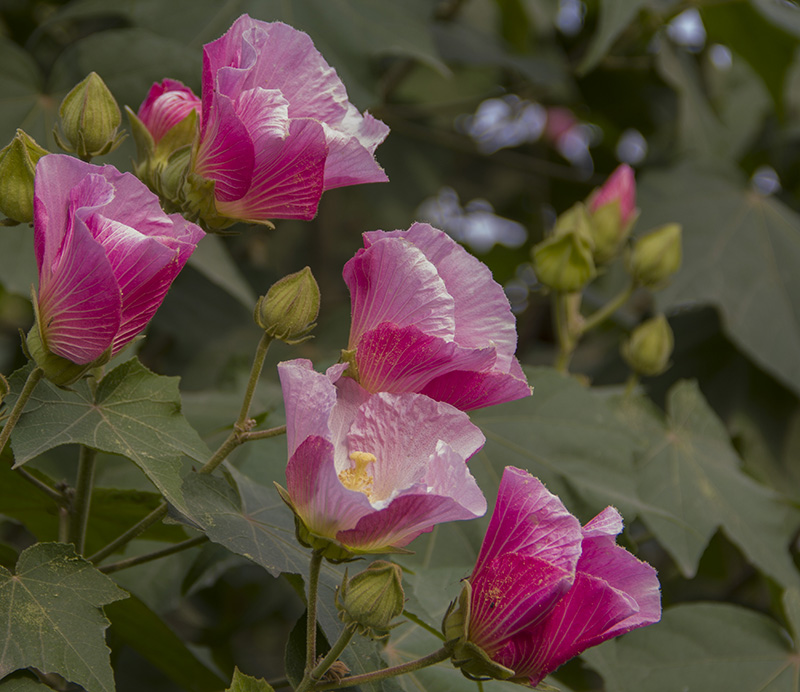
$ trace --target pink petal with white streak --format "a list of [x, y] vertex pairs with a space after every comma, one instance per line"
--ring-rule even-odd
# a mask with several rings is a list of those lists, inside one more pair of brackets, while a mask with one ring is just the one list
[[356, 347], [364, 333], [387, 321], [401, 327], [415, 325], [422, 333], [452, 341], [455, 333], [455, 305], [435, 267], [418, 248], [403, 239], [388, 239], [356, 252], [355, 256], [345, 264], [343, 275], [351, 295], [351, 324], [349, 348]]

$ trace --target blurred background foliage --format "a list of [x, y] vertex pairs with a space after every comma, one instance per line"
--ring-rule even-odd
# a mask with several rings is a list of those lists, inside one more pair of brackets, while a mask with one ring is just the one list
[[[54, 118], [62, 97], [92, 69], [100, 74], [120, 102], [136, 110], [153, 81], [176, 77], [200, 93], [202, 45], [222, 34], [240, 13], [306, 30], [344, 81], [353, 102], [388, 123], [392, 132], [376, 154], [392, 182], [327, 192], [312, 223], [278, 221], [276, 231], [240, 226], [236, 235], [206, 238], [155, 317], [138, 356], [157, 373], [181, 376], [184, 414], [212, 447], [234, 418], [259, 331], [250, 318], [255, 300], [278, 278], [309, 264], [321, 285], [323, 304], [315, 339], [296, 348], [274, 345], [269, 361], [308, 356], [320, 370], [338, 359], [349, 329], [349, 300], [340, 272], [366, 230], [404, 228], [426, 219], [447, 231], [483, 260], [506, 289], [518, 320], [520, 361], [529, 366], [549, 366], [555, 358], [549, 299], [538, 287], [529, 253], [560, 213], [588, 195], [622, 160], [637, 169], [640, 232], [674, 220], [684, 227], [684, 264], [670, 286], [655, 296], [638, 292], [607, 326], [580, 345], [572, 367], [594, 386], [559, 377], [547, 367], [530, 369], [534, 397], [474, 415], [489, 440], [473, 469], [489, 497], [505, 464], [524, 466], [543, 478], [584, 521], [609, 503], [626, 515], [625, 544], [658, 567], [664, 588], [665, 622], [599, 648], [558, 672], [559, 687], [577, 690], [797, 690], [798, 534], [800, 527], [800, 80], [800, 8], [787, 0], [202, 0], [0, 0], [0, 142], [10, 141], [19, 126], [52, 152]], [[281, 676], [284, 642], [303, 608], [294, 580], [276, 579], [245, 559], [213, 544], [117, 575], [135, 599], [109, 605], [109, 637], [118, 690], [215, 690], [234, 668], [273, 679]], [[407, 560], [409, 608], [434, 624], [474, 558], [483, 524], [444, 526], [415, 543], [416, 556]], [[36, 275], [30, 227], [0, 228], [0, 373], [23, 365], [18, 333], [33, 321], [28, 294]], [[658, 310], [666, 313], [676, 337], [671, 369], [644, 382], [641, 398], [619, 396], [628, 373], [617, 348], [622, 335]], [[37, 540], [54, 540], [55, 519], [33, 521], [4, 469], [0, 500], [0, 564], [11, 567], [19, 550]], [[279, 439], [242, 447], [233, 458], [239, 469], [263, 485], [282, 478], [286, 444]], [[141, 507], [155, 506], [153, 487], [131, 463], [106, 455], [97, 483], [107, 489], [136, 489]], [[435, 671], [402, 683], [406, 689], [475, 689], [457, 673]], [[274, 368], [267, 366], [257, 408], [274, 425], [283, 412]], [[602, 306], [625, 279], [613, 266], [583, 296], [588, 307]], [[58, 448], [30, 465], [70, 482], [75, 455]], [[406, 624], [381, 654], [392, 663], [425, 646]], [[163, 527], [130, 546], [129, 554], [151, 550], [154, 541], [178, 541]], [[131, 139], [103, 160], [129, 171], [134, 149]], [[147, 642], [139, 633], [156, 626], [160, 638]], [[113, 497], [95, 511], [114, 515]]]

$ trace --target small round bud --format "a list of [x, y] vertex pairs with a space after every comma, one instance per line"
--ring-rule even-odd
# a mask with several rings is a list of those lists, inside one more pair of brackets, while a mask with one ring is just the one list
[[81, 159], [88, 160], [95, 156], [107, 154], [118, 146], [125, 136], [117, 133], [121, 122], [121, 113], [116, 101], [108, 88], [97, 73], [92, 72], [69, 92], [62, 102], [59, 109], [60, 120], [53, 133], [57, 143], [65, 151], [77, 154]]
[[38, 160], [48, 152], [37, 144], [33, 139], [19, 128], [15, 137], [0, 153], [0, 211], [8, 218], [21, 223], [29, 223], [33, 221], [33, 200], [35, 167]]
[[296, 344], [311, 338], [308, 333], [314, 328], [320, 305], [320, 294], [318, 285], [309, 267], [282, 278], [271, 287], [266, 295], [260, 298], [256, 306], [254, 317], [257, 324], [269, 335], [290, 344]]
[[650, 288], [657, 288], [664, 284], [674, 274], [679, 270], [682, 261], [681, 226], [675, 222], [663, 226], [637, 239], [629, 259], [629, 270], [634, 279], [643, 286]]
[[360, 634], [376, 639], [387, 637], [392, 626], [391, 621], [403, 612], [405, 600], [402, 584], [402, 571], [397, 564], [377, 559], [367, 569], [348, 580], [347, 573], [336, 595], [336, 605], [341, 620], [347, 625], [353, 626]]
[[674, 339], [672, 330], [664, 315], [659, 315], [646, 321], [633, 330], [629, 338], [622, 343], [621, 352], [623, 357], [630, 367], [638, 374], [646, 376], [654, 376], [662, 373], [668, 368], [669, 362], [674, 346]]
[[596, 274], [591, 248], [589, 241], [576, 230], [571, 230], [546, 239], [533, 248], [533, 258], [534, 270], [539, 281], [552, 289], [562, 292], [575, 292], [584, 287]]

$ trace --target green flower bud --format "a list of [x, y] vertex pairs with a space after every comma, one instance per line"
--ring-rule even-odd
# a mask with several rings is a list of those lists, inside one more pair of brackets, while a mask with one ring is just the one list
[[40, 158], [48, 153], [23, 131], [18, 129], [15, 138], [0, 153], [0, 212], [13, 221], [24, 223], [33, 222], [33, 186], [36, 163]]
[[259, 298], [254, 315], [255, 321], [269, 335], [290, 344], [300, 343], [310, 338], [309, 332], [314, 328], [320, 305], [320, 294], [318, 285], [309, 267], [282, 278], [271, 287], [266, 295]]
[[590, 217], [583, 203], [579, 202], [574, 205], [569, 209], [558, 216], [552, 235], [557, 237], [571, 233], [575, 233], [592, 247], [593, 241], [593, 237]]
[[606, 264], [613, 260], [619, 253], [623, 245], [628, 238], [638, 213], [633, 214], [627, 222], [623, 223], [620, 200], [613, 200], [601, 206], [591, 215], [590, 220], [591, 233], [594, 243], [594, 260], [598, 265]]
[[97, 73], [92, 72], [69, 92], [62, 102], [59, 109], [60, 122], [53, 133], [57, 143], [64, 151], [76, 153], [81, 159], [88, 160], [95, 156], [104, 155], [117, 148], [125, 136], [117, 133], [121, 122], [121, 113], [116, 101], [108, 88]]
[[336, 595], [336, 605], [341, 620], [364, 636], [376, 639], [387, 637], [392, 626], [391, 621], [403, 612], [405, 600], [402, 584], [402, 571], [398, 565], [385, 561], [379, 560], [372, 563], [367, 569], [348, 580], [347, 571]]
[[636, 373], [646, 376], [654, 376], [662, 373], [668, 368], [669, 362], [674, 346], [674, 339], [672, 330], [664, 315], [659, 315], [646, 321], [637, 327], [622, 345], [621, 350], [623, 357], [628, 364]]
[[682, 257], [682, 246], [681, 242], [682, 228], [678, 223], [670, 223], [663, 226], [637, 239], [629, 259], [629, 270], [634, 279], [640, 284], [649, 288], [656, 288], [664, 284], [680, 268]]
[[514, 671], [493, 661], [485, 651], [473, 643], [469, 641], [469, 630], [471, 611], [471, 584], [465, 580], [462, 590], [458, 598], [450, 604], [444, 616], [442, 628], [445, 638], [445, 642], [452, 647], [452, 664], [461, 670], [465, 677], [474, 680], [482, 680], [488, 677], [500, 680], [507, 680], [514, 677]]
[[575, 292], [584, 287], [596, 274], [590, 243], [576, 229], [562, 234], [549, 237], [533, 248], [533, 260], [534, 270], [539, 281], [552, 289], [562, 292]]

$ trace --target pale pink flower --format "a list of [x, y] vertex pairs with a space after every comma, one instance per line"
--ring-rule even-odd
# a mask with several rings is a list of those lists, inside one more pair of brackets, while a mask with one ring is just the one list
[[463, 412], [419, 394], [370, 394], [350, 378], [340, 377], [345, 365], [335, 365], [324, 374], [313, 371], [310, 361], [298, 359], [278, 364], [286, 411], [289, 460], [286, 473], [288, 500], [297, 516], [314, 536], [334, 541], [353, 553], [379, 552], [407, 545], [412, 539], [441, 522], [474, 518], [485, 513], [487, 503], [465, 463], [484, 445], [484, 437]]
[[201, 101], [190, 89], [177, 80], [165, 79], [159, 84], [153, 84], [144, 101], [140, 106], [137, 116], [147, 128], [154, 140], [155, 144], [174, 126], [185, 119], [193, 111], [200, 113]]
[[494, 281], [488, 268], [443, 232], [426, 224], [416, 223], [407, 231], [376, 231], [364, 233], [364, 247], [345, 265], [344, 274], [352, 299], [352, 320], [348, 349], [353, 352], [358, 381], [369, 391], [418, 392], [466, 411], [528, 396], [531, 391], [515, 355], [517, 339], [515, 320], [502, 287]]
[[363, 115], [349, 101], [343, 83], [314, 46], [308, 35], [284, 24], [258, 21], [245, 14], [238, 18], [224, 36], [204, 46], [202, 86], [202, 110], [192, 166], [193, 172], [213, 182], [216, 211], [220, 216], [256, 222], [276, 218], [313, 219], [322, 193], [331, 188], [389, 180], [374, 158], [374, 151], [388, 134], [388, 127], [367, 113]]
[[618, 203], [620, 212], [620, 225], [625, 228], [637, 213], [635, 202], [636, 190], [635, 178], [633, 169], [628, 164], [620, 164], [609, 177], [604, 184], [593, 193], [589, 201], [589, 209], [592, 213], [609, 204]]
[[121, 173], [112, 166], [95, 166], [66, 155], [46, 155], [38, 161], [34, 181], [34, 224], [35, 250], [39, 271], [38, 308], [41, 336], [50, 352], [79, 364], [91, 363], [109, 350], [115, 354], [132, 340], [146, 325], [162, 302], [171, 284], [204, 234], [201, 229], [177, 214], [166, 216], [156, 196], [131, 174]]
[[535, 686], [548, 674], [587, 648], [634, 629], [659, 621], [661, 616], [660, 589], [655, 570], [615, 543], [615, 538], [622, 530], [622, 520], [617, 510], [609, 506], [582, 528], [557, 497], [548, 492], [540, 481], [522, 470], [507, 466], [502, 477], [496, 506], [474, 569], [470, 578], [471, 602], [468, 638], [495, 662], [513, 671], [513, 680]]

